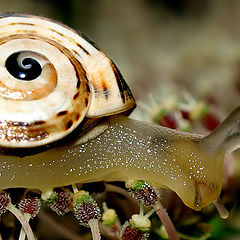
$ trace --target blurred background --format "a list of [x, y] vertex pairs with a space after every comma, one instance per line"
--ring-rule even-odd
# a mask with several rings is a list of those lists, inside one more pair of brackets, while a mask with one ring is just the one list
[[[206, 133], [214, 129], [224, 117], [235, 107], [239, 105], [240, 91], [240, 1], [236, 0], [120, 0], [37, 0], [0, 0], [0, 12], [21, 12], [40, 15], [57, 20], [83, 33], [96, 43], [117, 65], [128, 83], [139, 105], [132, 117], [152, 121], [156, 112], [164, 106], [168, 108], [169, 114], [164, 121], [157, 119], [159, 124], [176, 128], [180, 120], [173, 115], [177, 112], [203, 105], [209, 109], [207, 120], [198, 116], [190, 120], [184, 115], [181, 119], [187, 126], [187, 130]], [[239, 155], [237, 151], [227, 162], [224, 184], [223, 198], [228, 209], [231, 210], [229, 219], [223, 221], [214, 213], [203, 215], [192, 213], [183, 219], [181, 215], [176, 215], [171, 207], [172, 215], [179, 229], [183, 226], [197, 226], [200, 222], [204, 234], [187, 239], [240, 239], [240, 221], [238, 193], [240, 188], [239, 177]], [[66, 239], [55, 233], [48, 233], [46, 237], [47, 226], [38, 229], [43, 235], [38, 239]], [[159, 234], [153, 234], [149, 239], [162, 239]], [[203, 237], [205, 233], [210, 233], [210, 235]], [[182, 102], [182, 107], [176, 103]]]

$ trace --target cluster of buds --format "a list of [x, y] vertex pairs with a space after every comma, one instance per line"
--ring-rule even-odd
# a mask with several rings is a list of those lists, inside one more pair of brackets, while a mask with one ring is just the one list
[[62, 189], [52, 192], [52, 193], [48, 199], [48, 205], [50, 208], [52, 210], [58, 214], [60, 216], [62, 216], [69, 212], [71, 208], [72, 200], [72, 196], [71, 192], [67, 189]]
[[95, 200], [90, 196], [88, 192], [81, 190], [74, 194], [73, 199], [74, 214], [77, 219], [78, 219], [80, 224], [87, 227], [88, 225], [89, 227], [89, 221], [93, 219], [101, 220], [101, 213], [100, 209], [97, 204]]
[[98, 222], [101, 218], [101, 214], [100, 209], [97, 204], [95, 200], [90, 196], [88, 192], [84, 191], [78, 191], [77, 187], [73, 184], [73, 194], [70, 190], [63, 188], [54, 190], [52, 189], [48, 189], [42, 193], [41, 199], [48, 202], [48, 206], [55, 212], [60, 216], [62, 216], [71, 211], [73, 211], [74, 215], [78, 220], [80, 224], [86, 227], [90, 227], [92, 232], [93, 238], [95, 240], [100, 239], [100, 234], [99, 229]]
[[[154, 104], [153, 105], [152, 107], [148, 107], [148, 110], [144, 112], [148, 112], [148, 119], [146, 119], [165, 127], [167, 127], [173, 129], [177, 129], [183, 131], [189, 131], [190, 129], [190, 122], [182, 117], [181, 113], [178, 108], [179, 98], [174, 94], [169, 93], [168, 95], [163, 94], [163, 98], [154, 100], [156, 99], [150, 99], [152, 100], [150, 104]], [[141, 108], [141, 103], [140, 106]]]
[[[28, 222], [30, 218], [28, 219], [25, 218], [24, 214], [11, 203], [11, 199], [9, 194], [5, 192], [0, 192], [0, 216], [6, 212], [7, 210], [13, 214], [20, 222], [22, 226], [22, 228], [19, 239], [25, 239], [25, 236], [26, 234], [29, 240], [34, 240], [34, 236], [31, 228]], [[31, 207], [25, 209], [31, 209], [32, 211]], [[31, 216], [30, 214], [29, 216]]]
[[147, 240], [149, 236], [149, 233], [145, 231], [145, 232], [141, 230], [140, 229], [133, 226], [128, 222], [130, 221], [126, 221], [121, 230], [120, 235], [120, 239], [123, 240]]
[[[19, 202], [18, 207], [20, 211], [23, 215], [27, 222], [29, 222], [30, 219], [36, 217], [37, 214], [39, 213], [41, 205], [41, 202], [39, 198], [35, 196], [32, 196], [32, 193], [28, 192], [25, 196], [25, 198]], [[19, 239], [25, 239], [26, 232], [24, 231], [23, 226], [20, 233]]]
[[11, 201], [9, 194], [4, 192], [0, 192], [0, 216], [4, 214], [7, 210], [7, 207], [8, 205]]
[[[136, 226], [138, 226], [137, 230], [138, 229], [144, 232], [145, 229], [141, 229], [139, 226], [143, 223], [144, 227], [146, 224], [148, 219], [155, 210], [157, 214], [162, 223], [165, 228], [168, 235], [170, 239], [175, 240], [179, 239], [178, 238], [176, 230], [173, 224], [166, 211], [162, 205], [159, 198], [160, 198], [158, 189], [157, 188], [142, 180], [128, 180], [125, 184], [129, 191], [131, 196], [140, 203], [140, 214], [138, 215], [133, 215], [132, 220], [130, 220], [130, 228], [134, 228], [135, 230]], [[151, 206], [153, 209], [148, 212], [147, 214], [143, 215], [143, 205], [147, 206], [147, 207]], [[137, 224], [133, 225], [132, 222], [137, 223]]]
[[48, 205], [52, 211], [56, 212], [59, 216], [62, 216], [69, 212], [71, 210], [72, 198], [72, 194], [68, 189], [62, 188], [61, 189], [57, 189], [55, 190], [51, 189], [45, 190], [47, 191], [42, 192], [41, 198], [48, 203]]
[[105, 236], [110, 238], [111, 239], [118, 239], [119, 233], [119, 232], [121, 229], [121, 224], [117, 214], [115, 210], [111, 208], [108, 208], [106, 203], [104, 201], [103, 203], [103, 210], [102, 219], [101, 230], [104, 234], [105, 232]]
[[216, 113], [213, 112], [210, 106], [209, 106], [205, 103], [200, 101], [198, 102], [193, 99], [191, 99], [190, 103], [184, 104], [180, 104], [180, 108], [181, 112], [183, 118], [191, 123], [195, 122], [199, 122], [205, 129], [209, 131], [213, 131], [220, 123], [220, 120]]
[[121, 231], [120, 232], [120, 238], [123, 240], [137, 239], [138, 240], [144, 240], [148, 239], [149, 235], [149, 233], [148, 233], [151, 226], [151, 221], [149, 220], [149, 216], [150, 216], [152, 212], [149, 214], [143, 215], [143, 212], [141, 208], [140, 213], [141, 214], [134, 214], [130, 220], [125, 222], [125, 223], [122, 227]]
[[134, 214], [129, 221], [128, 221], [123, 225], [120, 236], [122, 240], [134, 239], [143, 240], [148, 239], [149, 234], [148, 233], [149, 230], [151, 225], [151, 221], [148, 219], [155, 210], [151, 210], [151, 211], [144, 215], [143, 205], [147, 206], [147, 207], [151, 206], [153, 207], [159, 199], [159, 193], [157, 189], [153, 186], [152, 186], [148, 183], [142, 180], [128, 180], [125, 184], [131, 196], [140, 203], [140, 214]]
[[108, 208], [105, 202], [103, 204], [103, 209], [104, 211], [102, 215], [102, 223], [106, 226], [111, 226], [115, 225], [118, 220], [119, 220], [117, 214], [115, 210], [111, 208]]
[[98, 222], [101, 218], [101, 212], [95, 200], [90, 196], [88, 192], [82, 190], [80, 191], [75, 191], [73, 198], [73, 205], [74, 215], [78, 220], [80, 224], [86, 227], [90, 227], [92, 234], [92, 236], [93, 240], [99, 240], [101, 239], [99, 227]]
[[152, 98], [149, 98], [149, 104], [140, 103], [141, 119], [142, 119], [156, 123], [162, 126], [183, 131], [190, 131], [197, 126], [212, 132], [219, 124], [220, 122], [220, 117], [219, 113], [215, 109], [216, 101], [213, 97], [209, 96], [209, 99], [206, 99], [206, 101], [198, 101], [193, 98], [190, 94], [184, 93], [184, 101], [181, 100], [182, 96], [176, 96], [175, 91], [177, 90], [169, 90], [167, 94], [161, 93], [162, 97], [156, 99]]
[[39, 213], [41, 205], [41, 202], [39, 198], [35, 196], [31, 196], [31, 195], [32, 194], [28, 193], [23, 200], [22, 199], [18, 205], [19, 210], [25, 215], [29, 215], [30, 218], [34, 218]]
[[207, 130], [211, 131], [215, 129], [219, 125], [220, 121], [219, 117], [212, 111], [210, 106], [203, 102], [190, 101], [192, 102], [190, 103], [176, 105], [174, 109], [167, 109], [160, 105], [159, 111], [151, 118], [153, 122], [155, 122], [162, 126], [183, 131], [190, 131], [193, 123], [198, 122]]
[[148, 183], [142, 180], [127, 180], [125, 184], [131, 196], [141, 204], [142, 204], [146, 206], [154, 206], [159, 199], [159, 192], [156, 187], [152, 186]]

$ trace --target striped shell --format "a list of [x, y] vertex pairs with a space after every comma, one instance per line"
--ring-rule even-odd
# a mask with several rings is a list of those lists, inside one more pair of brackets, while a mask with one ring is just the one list
[[111, 60], [101, 51], [94, 46], [87, 40], [71, 29], [63, 25], [41, 17], [18, 14], [0, 14], [0, 146], [17, 148], [41, 146], [61, 139], [74, 130], [82, 122], [85, 117], [96, 118], [126, 111], [134, 107], [135, 103], [131, 93], [120, 73]]

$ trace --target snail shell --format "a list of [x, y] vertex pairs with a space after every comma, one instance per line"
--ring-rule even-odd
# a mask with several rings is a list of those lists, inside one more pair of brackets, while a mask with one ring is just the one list
[[135, 107], [135, 102], [127, 85], [113, 62], [100, 50], [94, 46], [76, 32], [69, 28], [45, 18], [20, 14], [0, 14], [0, 146], [17, 148], [41, 146], [61, 139], [67, 135], [83, 122], [84, 118], [97, 118], [127, 111]]

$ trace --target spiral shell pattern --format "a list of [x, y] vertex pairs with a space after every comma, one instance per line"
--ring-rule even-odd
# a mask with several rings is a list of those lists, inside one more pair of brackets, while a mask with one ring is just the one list
[[0, 14], [0, 147], [36, 147], [56, 141], [64, 137], [74, 130], [82, 121], [86, 117], [96, 118], [125, 111], [136, 106], [130, 91], [119, 72], [111, 60], [105, 56], [103, 52], [98, 49], [70, 28], [47, 19], [30, 15], [12, 14]]

